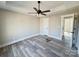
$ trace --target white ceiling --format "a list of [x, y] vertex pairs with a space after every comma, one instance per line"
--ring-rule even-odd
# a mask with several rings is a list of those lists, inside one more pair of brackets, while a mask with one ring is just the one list
[[[23, 13], [28, 15], [29, 11], [30, 12], [34, 12], [36, 11], [32, 8], [35, 7], [37, 8], [38, 4], [37, 5], [37, 1], [0, 1], [0, 8], [2, 8], [13, 11]], [[51, 12], [47, 13], [49, 15], [54, 13], [55, 12], [56, 12], [68, 9], [69, 8], [74, 7], [79, 5], [79, 4], [78, 0], [77, 2], [73, 1], [68, 2], [70, 1], [41, 1], [41, 10], [49, 10], [50, 8]], [[29, 14], [30, 15], [36, 15], [34, 14]]]

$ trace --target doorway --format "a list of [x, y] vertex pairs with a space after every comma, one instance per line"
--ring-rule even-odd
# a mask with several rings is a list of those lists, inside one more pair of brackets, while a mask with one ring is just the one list
[[[76, 40], [77, 41], [76, 37], [77, 39], [76, 35], [77, 37], [77, 20], [75, 19], [75, 15], [73, 14], [68, 14], [70, 15], [65, 15], [61, 17], [61, 21], [62, 33], [62, 40], [64, 41], [65, 45], [66, 48], [69, 49], [77, 48], [76, 47], [76, 42], [77, 44]], [[75, 49], [75, 50], [76, 50], [77, 49]]]
[[[72, 14], [67, 15], [61, 16], [61, 27], [62, 31], [61, 29], [62, 33], [62, 39], [65, 45], [65, 49], [66, 47], [65, 52], [66, 54], [67, 52], [70, 56], [72, 54], [77, 56], [78, 52], [77, 54], [78, 49], [76, 45], [77, 45], [77, 41], [78, 29], [78, 15]], [[70, 53], [71, 53], [71, 54], [70, 55]]]
[[65, 45], [67, 48], [71, 48], [72, 46], [73, 35], [74, 35], [73, 29], [73, 25], [74, 21], [73, 17], [65, 17], [64, 20], [64, 35], [63, 33], [64, 37]]

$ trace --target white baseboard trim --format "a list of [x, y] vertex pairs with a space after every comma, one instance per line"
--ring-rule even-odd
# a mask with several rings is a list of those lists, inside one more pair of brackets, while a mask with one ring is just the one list
[[49, 37], [59, 39], [57, 40], [61, 40], [61, 38], [50, 35], [48, 35]]
[[2, 45], [0, 45], [0, 48], [13, 44], [26, 39], [29, 38], [40, 35], [39, 33], [37, 34], [35, 34], [22, 38], [15, 41], [9, 42]]

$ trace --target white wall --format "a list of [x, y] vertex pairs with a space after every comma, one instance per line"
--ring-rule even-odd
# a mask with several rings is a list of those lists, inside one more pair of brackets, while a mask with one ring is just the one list
[[40, 34], [43, 35], [48, 35], [49, 23], [49, 18], [45, 17], [41, 18], [40, 19]]
[[61, 16], [57, 15], [52, 15], [54, 16], [49, 17], [49, 35], [60, 40], [61, 40]]
[[54, 15], [49, 17], [44, 17], [40, 18], [40, 34], [44, 35], [43, 34], [43, 27], [46, 25], [43, 25], [43, 23], [45, 20], [43, 19], [48, 19], [48, 35], [51, 37], [61, 40], [61, 16], [58, 15]]
[[40, 22], [39, 18], [31, 16], [27, 16], [23, 14], [12, 12], [4, 10], [0, 10], [0, 45], [6, 44], [12, 42], [13, 41], [17, 41], [22, 38], [36, 34], [40, 33]]

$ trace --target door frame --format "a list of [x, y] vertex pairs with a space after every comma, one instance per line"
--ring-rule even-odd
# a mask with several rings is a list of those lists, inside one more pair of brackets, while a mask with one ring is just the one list
[[[61, 38], [63, 40], [63, 34], [64, 34], [63, 17], [73, 16], [74, 21], [73, 21], [74, 23], [73, 23], [73, 31], [74, 31], [74, 28], [76, 28], [76, 30], [75, 30], [76, 32], [74, 32], [74, 35], [76, 35], [75, 37], [73, 37], [73, 40], [75, 38], [76, 41], [75, 42], [76, 42], [75, 44], [75, 47], [76, 49], [75, 50], [77, 55], [78, 54], [78, 43], [77, 40], [78, 40], [78, 30], [79, 28], [78, 28], [78, 22], [79, 22], [78, 18], [79, 19], [78, 15], [79, 16], [79, 14], [78, 13], [72, 13], [73, 14], [63, 15], [61, 16]], [[73, 44], [73, 41], [72, 41], [72, 44]], [[73, 45], [72, 48], [73, 48]], [[75, 22], [76, 22], [76, 23]], [[76, 27], [75, 27], [76, 26]]]
[[[74, 20], [74, 16], [75, 14], [73, 12], [72, 14], [62, 15], [61, 18], [61, 38], [63, 41], [64, 33], [64, 18], [67, 17], [73, 17]], [[73, 22], [74, 22], [74, 21], [73, 20]], [[73, 25], [74, 25], [74, 24], [73, 23]]]

